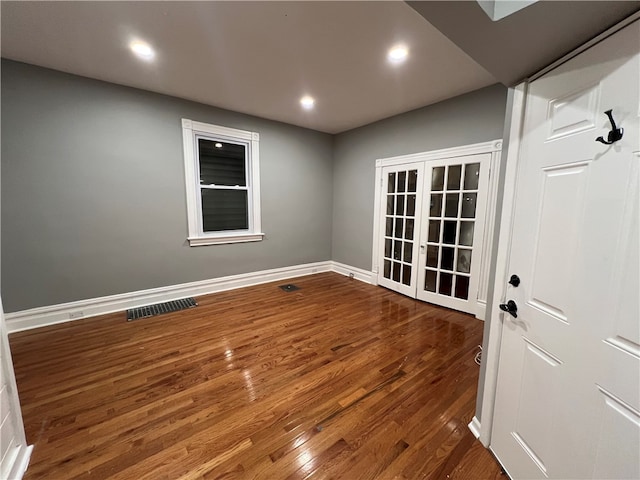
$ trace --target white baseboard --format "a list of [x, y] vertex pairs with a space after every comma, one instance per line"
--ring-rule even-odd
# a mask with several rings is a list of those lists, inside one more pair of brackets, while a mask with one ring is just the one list
[[331, 271], [345, 275], [354, 274], [354, 278], [364, 282], [374, 284], [374, 277], [371, 272], [332, 261], [313, 263], [254, 272], [139, 291], [42, 307], [5, 314], [7, 329], [11, 333], [122, 311], [132, 308], [174, 300], [186, 297], [203, 295], [302, 276]]
[[479, 421], [475, 415], [472, 420], [468, 425], [468, 427], [475, 437], [478, 439], [480, 435], [480, 428], [481, 426]]
[[369, 284], [377, 285], [374, 272], [373, 272], [354, 267], [348, 265], [333, 261], [331, 261], [331, 271], [347, 276], [353, 275], [353, 278]]

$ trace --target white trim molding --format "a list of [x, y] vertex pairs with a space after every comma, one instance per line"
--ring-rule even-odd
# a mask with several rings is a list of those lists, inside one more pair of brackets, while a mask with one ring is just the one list
[[499, 222], [500, 226], [498, 240], [494, 254], [495, 266], [494, 289], [491, 301], [492, 310], [486, 312], [486, 321], [490, 322], [489, 329], [489, 334], [484, 344], [482, 361], [486, 364], [480, 416], [481, 420], [479, 440], [486, 448], [490, 445], [498, 371], [500, 343], [502, 332], [502, 315], [496, 306], [503, 302], [508, 278], [508, 265], [510, 253], [511, 237], [511, 231], [513, 219], [515, 195], [515, 187], [526, 96], [528, 83], [520, 83], [514, 90], [508, 148], [505, 154], [505, 167], [502, 210]]
[[475, 437], [475, 438], [479, 438], [480, 435], [481, 425], [477, 417], [475, 415], [472, 420], [468, 425], [468, 427]]
[[102, 297], [37, 308], [5, 314], [7, 330], [11, 333], [122, 311], [132, 308], [174, 300], [186, 297], [203, 295], [308, 275], [330, 271], [354, 278], [360, 281], [375, 285], [372, 272], [333, 261], [317, 262], [229, 276], [121, 294]]

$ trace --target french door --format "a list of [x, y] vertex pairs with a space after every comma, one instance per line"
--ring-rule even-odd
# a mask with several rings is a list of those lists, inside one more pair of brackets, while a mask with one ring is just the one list
[[491, 154], [487, 153], [403, 164], [382, 168], [381, 223], [380, 254], [378, 284], [415, 298], [469, 313], [476, 313], [478, 285]]

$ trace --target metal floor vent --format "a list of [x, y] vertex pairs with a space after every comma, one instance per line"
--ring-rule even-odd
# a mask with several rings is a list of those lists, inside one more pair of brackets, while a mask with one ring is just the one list
[[293, 284], [287, 284], [285, 285], [279, 286], [279, 288], [286, 292], [290, 292], [295, 291], [300, 289], [301, 288]]
[[181, 299], [132, 309], [127, 310], [127, 321], [135, 320], [173, 312], [190, 308], [197, 306], [197, 303], [193, 297]]

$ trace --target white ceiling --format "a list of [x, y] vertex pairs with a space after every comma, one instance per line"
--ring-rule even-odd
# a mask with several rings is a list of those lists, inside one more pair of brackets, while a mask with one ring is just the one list
[[[3, 2], [1, 6], [1, 52], [3, 57], [102, 80], [184, 98], [236, 111], [332, 133], [337, 133], [436, 102], [495, 83], [495, 79], [404, 2], [239, 2]], [[127, 48], [134, 37], [151, 43], [157, 52], [155, 62], [146, 63], [135, 58]], [[396, 42], [404, 42], [411, 51], [406, 63], [393, 67], [386, 60], [386, 51]], [[302, 110], [298, 102], [304, 93], [316, 97], [316, 108], [309, 112]]]

